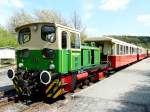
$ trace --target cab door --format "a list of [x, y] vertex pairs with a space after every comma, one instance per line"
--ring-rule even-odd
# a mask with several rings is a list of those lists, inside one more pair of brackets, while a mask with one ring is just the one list
[[81, 69], [81, 54], [80, 41], [80, 37], [79, 33], [74, 32], [70, 32], [70, 47], [69, 60], [70, 58], [69, 65], [69, 70], [72, 71], [79, 71], [77, 70]]
[[61, 36], [62, 52], [61, 51], [62, 56], [61, 54], [62, 61], [61, 59], [62, 64], [61, 69], [62, 73], [68, 73], [69, 69], [69, 63], [68, 65], [69, 61], [69, 53], [67, 44], [68, 40], [68, 33], [66, 31], [62, 31]]

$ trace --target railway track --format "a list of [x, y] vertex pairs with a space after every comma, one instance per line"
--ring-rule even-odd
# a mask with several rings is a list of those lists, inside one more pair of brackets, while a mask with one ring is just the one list
[[12, 99], [10, 99], [6, 97], [4, 99], [3, 97], [0, 101], [0, 107], [7, 105], [10, 105], [14, 103], [15, 101]]
[[48, 112], [52, 110], [48, 104], [41, 102], [34, 103], [34, 101], [31, 105], [27, 105], [22, 102], [16, 102], [16, 99], [13, 97], [4, 97], [0, 99], [0, 112], [39, 112], [41, 111]]
[[[1, 91], [0, 94], [0, 112], [3, 110], [4, 110], [5, 107], [6, 109], [10, 106], [13, 106], [15, 102], [14, 96], [12, 96], [12, 91], [14, 90], [11, 90], [7, 91]], [[9, 94], [8, 95], [8, 93], [9, 93]]]
[[[5, 91], [1, 91], [3, 92], [0, 92], [0, 112], [42, 112], [40, 111], [45, 112], [60, 112], [58, 111], [57, 111], [59, 107], [61, 107], [64, 101], [64, 100], [57, 101], [51, 104], [48, 104], [44, 102], [32, 102], [29, 104], [24, 103], [26, 102], [21, 102], [19, 101], [18, 103], [18, 100], [16, 96], [15, 95], [11, 95], [13, 94], [9, 91], [10, 92], [6, 91], [8, 92]], [[11, 91], [13, 91], [12, 89]], [[8, 94], [9, 93], [11, 94]]]

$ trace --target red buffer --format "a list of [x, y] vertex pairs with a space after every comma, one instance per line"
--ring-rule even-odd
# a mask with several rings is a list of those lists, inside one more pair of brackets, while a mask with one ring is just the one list
[[86, 79], [88, 77], [88, 73], [86, 72], [82, 72], [84, 73], [77, 74], [76, 78], [77, 80]]
[[64, 87], [63, 87], [65, 91], [69, 91], [67, 92], [71, 91], [71, 85], [72, 79], [71, 75], [66, 76], [61, 78], [62, 85], [64, 85]]
[[98, 73], [99, 79], [103, 79], [105, 76], [104, 77], [104, 72], [100, 72]]

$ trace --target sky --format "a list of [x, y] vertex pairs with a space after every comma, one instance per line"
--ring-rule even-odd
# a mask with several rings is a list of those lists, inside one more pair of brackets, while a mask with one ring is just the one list
[[14, 12], [23, 10], [28, 13], [30, 14], [35, 11], [33, 10], [42, 9], [47, 9], [54, 10], [60, 13], [61, 13], [62, 16], [68, 20], [73, 14], [75, 12], [77, 12], [80, 16], [82, 20], [82, 24], [86, 27], [86, 33], [90, 36], [112, 35], [141, 35], [150, 36], [150, 0], [0, 0], [0, 24], [6, 27], [8, 22], [10, 18], [14, 13]]

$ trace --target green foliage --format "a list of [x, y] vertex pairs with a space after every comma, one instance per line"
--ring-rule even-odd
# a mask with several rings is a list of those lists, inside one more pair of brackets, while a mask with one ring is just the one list
[[16, 37], [15, 39], [14, 35], [11, 34], [7, 31], [1, 28], [0, 29], [0, 47], [16, 47], [17, 46], [16, 41]]
[[150, 37], [148, 36], [120, 36], [112, 35], [109, 37], [112, 37], [126, 42], [137, 45], [138, 46], [140, 46], [146, 48], [150, 48]]

